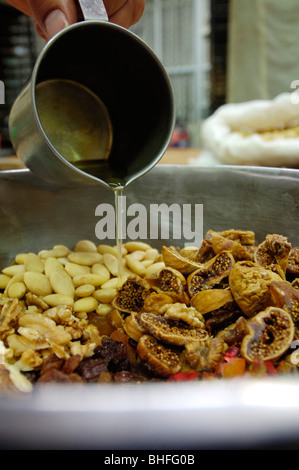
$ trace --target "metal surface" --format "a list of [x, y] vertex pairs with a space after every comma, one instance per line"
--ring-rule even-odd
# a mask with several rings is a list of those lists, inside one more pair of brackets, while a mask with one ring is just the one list
[[105, 21], [108, 21], [108, 16], [104, 5], [102, 1], [103, 0], [78, 0], [78, 4], [79, 3], [85, 20], [90, 20], [97, 19]]
[[[111, 180], [121, 180], [123, 185], [128, 184], [151, 169], [162, 157], [171, 139], [175, 121], [173, 93], [169, 79], [162, 65], [150, 48], [140, 39], [130, 31], [110, 22], [97, 20], [89, 20], [74, 24], [60, 32], [47, 43], [37, 59], [30, 81], [18, 97], [12, 107], [9, 120], [9, 125], [11, 141], [16, 153], [37, 176], [52, 183], [59, 181], [65, 185], [73, 185], [93, 181], [100, 182], [108, 188]], [[100, 161], [82, 170], [64, 158], [54, 146], [41, 123], [36, 98], [36, 88], [40, 82], [53, 79], [72, 80], [86, 87], [101, 99], [108, 111], [112, 127], [113, 139], [110, 153], [105, 161]], [[81, 156], [83, 164], [85, 157]], [[69, 121], [64, 126], [68, 127]]]
[[[287, 377], [264, 379], [248, 379], [186, 383], [86, 386], [59, 386], [37, 389], [32, 396], [21, 398], [0, 398], [0, 448], [85, 449], [205, 449], [272, 448], [299, 448], [299, 382], [297, 377]], [[205, 168], [161, 165], [130, 185], [125, 192], [128, 205], [138, 202], [148, 209], [151, 204], [203, 204], [203, 231], [210, 229], [220, 230], [234, 228], [255, 230], [259, 242], [269, 233], [286, 234], [294, 245], [299, 243], [299, 172], [295, 170], [229, 167]], [[96, 218], [94, 209], [101, 203], [113, 203], [113, 193], [100, 185], [82, 186], [67, 189], [63, 187], [47, 185], [25, 170], [0, 173], [0, 197], [3, 202], [0, 207], [0, 265], [5, 266], [17, 253], [50, 248], [55, 244], [64, 243], [72, 247], [80, 238], [89, 238], [97, 242], [95, 235]], [[154, 240], [146, 240], [158, 247], [168, 241]], [[168, 242], [178, 245], [185, 241], [169, 239]]]

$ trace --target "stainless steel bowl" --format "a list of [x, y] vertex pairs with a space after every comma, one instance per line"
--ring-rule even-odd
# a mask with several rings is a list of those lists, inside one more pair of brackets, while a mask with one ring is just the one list
[[[0, 398], [0, 448], [53, 449], [191, 449], [299, 448], [299, 380], [295, 377], [276, 377], [267, 379], [238, 379], [189, 383], [155, 383], [149, 384], [88, 386], [84, 387], [48, 386], [36, 389], [32, 395], [18, 398]], [[126, 189], [127, 205], [138, 202], [147, 207], [154, 203], [203, 204], [203, 232], [211, 228], [218, 230], [233, 228], [254, 230], [259, 241], [268, 233], [286, 234], [294, 245], [299, 243], [299, 172], [295, 170], [233, 167], [206, 168], [160, 165]], [[69, 189], [50, 186], [39, 180], [26, 170], [6, 171], [0, 174], [0, 224], [1, 228], [0, 265], [5, 267], [17, 253], [24, 251], [37, 251], [61, 242], [71, 246], [81, 238], [95, 239], [95, 208], [103, 202], [114, 204], [112, 192], [100, 186], [80, 187]], [[161, 247], [162, 240], [149, 240], [154, 246]], [[177, 239], [168, 242], [179, 244]]]

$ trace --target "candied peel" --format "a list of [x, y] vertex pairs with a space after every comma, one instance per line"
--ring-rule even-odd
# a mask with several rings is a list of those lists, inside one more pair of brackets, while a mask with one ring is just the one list
[[73, 250], [61, 244], [37, 253], [18, 253], [11, 265], [2, 269], [0, 288], [0, 393], [31, 392], [36, 383], [116, 383], [175, 380], [184, 380], [185, 375], [197, 380], [245, 375], [263, 376], [271, 373], [297, 373], [297, 367], [290, 362], [292, 341], [299, 339], [299, 247], [293, 246], [284, 235], [269, 234], [258, 243], [253, 231], [229, 229], [221, 231], [209, 230], [199, 247], [178, 248], [162, 246], [161, 253], [146, 243], [132, 242], [123, 245], [122, 255], [123, 269], [122, 278], [117, 273], [117, 248], [106, 245], [97, 246], [89, 240], [80, 240]]

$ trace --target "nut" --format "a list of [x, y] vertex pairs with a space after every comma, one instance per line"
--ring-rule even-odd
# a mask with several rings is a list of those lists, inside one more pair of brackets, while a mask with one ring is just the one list
[[103, 262], [106, 267], [113, 276], [118, 276], [119, 272], [118, 258], [115, 256], [109, 253], [105, 253], [103, 256]]
[[29, 271], [24, 273], [24, 282], [27, 288], [33, 293], [40, 296], [46, 296], [51, 294], [52, 292], [52, 287], [50, 282], [48, 278], [43, 274], [36, 272]]
[[78, 252], [97, 252], [97, 247], [94, 242], [93, 242], [89, 240], [81, 240], [77, 242], [75, 246], [75, 251]]
[[90, 296], [90, 297], [81, 298], [74, 302], [73, 306], [74, 312], [84, 312], [88, 313], [93, 311], [97, 309], [98, 305], [98, 302], [95, 297]]
[[72, 278], [70, 276], [64, 269], [56, 269], [58, 270], [53, 269], [50, 273], [50, 283], [54, 292], [57, 294], [60, 294], [72, 297], [75, 293], [75, 289]]
[[98, 263], [102, 261], [102, 255], [96, 252], [73, 252], [68, 255], [68, 260], [73, 263], [85, 266], [92, 266], [93, 264]]
[[125, 257], [128, 268], [136, 274], [141, 277], [143, 277], [146, 273], [146, 268], [142, 262], [140, 261], [131, 253], [132, 254], [129, 254]]
[[44, 272], [44, 263], [36, 254], [32, 253], [28, 253], [24, 258], [24, 263], [25, 271], [32, 271], [42, 273]]
[[73, 305], [74, 301], [74, 297], [61, 294], [51, 294], [43, 297], [44, 302], [49, 305], [49, 306], [54, 307], [62, 305]]
[[[64, 267], [66, 272], [73, 278], [76, 276], [86, 274], [91, 272], [91, 268], [87, 266], [81, 265], [75, 263], [67, 262]], [[92, 267], [93, 268], [95, 265], [92, 266]]]
[[103, 278], [101, 275], [92, 273], [88, 273], [86, 274], [82, 274], [74, 277], [73, 279], [73, 283], [76, 287], [81, 286], [85, 284], [89, 284], [95, 286], [95, 287], [99, 286], [104, 283], [103, 282]]

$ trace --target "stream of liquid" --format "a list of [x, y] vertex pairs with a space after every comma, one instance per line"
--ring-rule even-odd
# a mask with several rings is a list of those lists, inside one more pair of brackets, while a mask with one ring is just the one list
[[114, 188], [115, 206], [115, 231], [117, 251], [118, 263], [118, 273], [119, 285], [121, 285], [125, 278], [124, 267], [122, 257], [123, 240], [122, 227], [122, 214], [124, 209], [123, 206], [123, 187], [119, 186]]
[[76, 168], [105, 182], [114, 193], [115, 213], [115, 233], [117, 250], [119, 277], [120, 285], [124, 279], [124, 269], [122, 257], [123, 238], [122, 234], [123, 192], [125, 185], [124, 179], [116, 175], [109, 165], [108, 158], [112, 144], [112, 127], [109, 114], [103, 102], [87, 88], [76, 82], [63, 79], [52, 79], [39, 83], [36, 88], [36, 102], [39, 119], [47, 137], [51, 143], [62, 156]]

